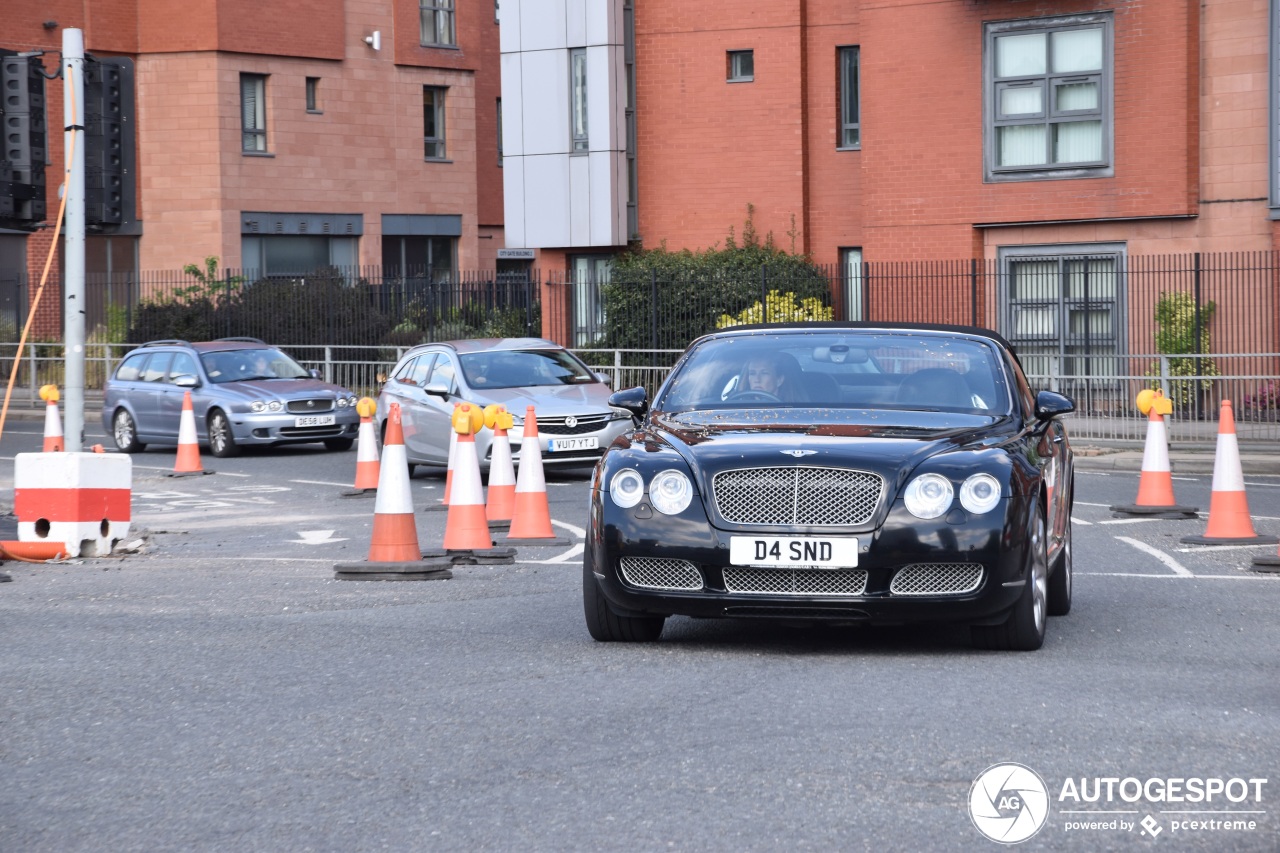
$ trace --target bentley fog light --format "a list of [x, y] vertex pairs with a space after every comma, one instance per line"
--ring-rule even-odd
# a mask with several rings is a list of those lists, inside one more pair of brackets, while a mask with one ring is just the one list
[[953, 497], [953, 489], [949, 479], [933, 472], [917, 477], [909, 483], [904, 492], [904, 502], [908, 510], [917, 517], [924, 519], [932, 519], [943, 515], [950, 507]]
[[669, 515], [678, 514], [688, 507], [692, 499], [692, 484], [686, 475], [676, 470], [670, 469], [661, 472], [654, 477], [650, 485], [650, 498], [655, 509]]
[[1001, 488], [999, 482], [992, 475], [983, 473], [971, 476], [962, 484], [959, 494], [961, 505], [970, 512], [976, 514], [982, 514], [988, 512], [994, 508], [1000, 499], [1001, 495]]
[[610, 482], [610, 495], [614, 503], [621, 508], [627, 508], [635, 506], [642, 499], [644, 492], [644, 482], [639, 473], [633, 469], [623, 469], [613, 476]]

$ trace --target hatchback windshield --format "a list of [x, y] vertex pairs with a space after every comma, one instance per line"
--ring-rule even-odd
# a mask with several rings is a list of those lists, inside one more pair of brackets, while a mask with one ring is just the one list
[[788, 406], [839, 409], [914, 409], [1005, 415], [1011, 411], [1011, 399], [999, 356], [994, 347], [978, 339], [927, 333], [855, 332], [843, 331], [733, 336], [708, 340], [691, 351], [654, 407], [664, 411]]
[[539, 349], [523, 351], [505, 350], [464, 354], [460, 356], [462, 372], [468, 384], [474, 388], [507, 388], [585, 384], [600, 381], [571, 354], [564, 350]]
[[201, 355], [201, 361], [210, 380], [216, 384], [239, 381], [274, 379], [289, 379], [310, 378], [309, 372], [281, 350], [271, 348], [256, 349], [241, 349], [217, 352], [206, 352]]

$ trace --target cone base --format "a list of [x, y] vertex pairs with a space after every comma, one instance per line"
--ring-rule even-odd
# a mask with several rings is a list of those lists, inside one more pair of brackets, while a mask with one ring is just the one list
[[335, 568], [335, 580], [372, 581], [410, 581], [447, 580], [453, 577], [452, 573], [447, 569], [438, 568], [422, 569], [423, 563], [378, 563], [378, 571], [352, 571], [351, 568], [357, 568], [356, 564], [338, 564]]
[[1271, 556], [1255, 557], [1252, 563], [1251, 570], [1255, 572], [1264, 573], [1280, 573], [1280, 555]]
[[206, 475], [217, 473], [215, 471], [209, 470], [195, 470], [193, 471], [172, 471], [164, 472], [162, 476], [174, 478], [179, 477], [184, 477]]
[[1191, 536], [1180, 538], [1180, 542], [1190, 544], [1215, 545], [1259, 545], [1280, 543], [1280, 537], [1267, 535], [1256, 535], [1252, 537], [1225, 537]]
[[1115, 514], [1133, 517], [1150, 517], [1168, 519], [1191, 519], [1198, 518], [1198, 508], [1178, 505], [1157, 506], [1143, 505], [1115, 505], [1108, 508]]
[[375, 497], [377, 492], [376, 486], [373, 488], [365, 488], [345, 491], [340, 493], [340, 497]]

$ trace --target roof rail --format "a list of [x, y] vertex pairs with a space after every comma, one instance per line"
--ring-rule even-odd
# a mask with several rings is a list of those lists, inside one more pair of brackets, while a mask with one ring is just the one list
[[262, 344], [267, 346], [266, 342], [258, 338], [243, 336], [234, 336], [232, 337], [224, 337], [216, 339], [216, 342], [241, 342]]
[[191, 346], [188, 341], [180, 339], [162, 339], [156, 340], [148, 341], [138, 345], [140, 347], [166, 345], [174, 345]]

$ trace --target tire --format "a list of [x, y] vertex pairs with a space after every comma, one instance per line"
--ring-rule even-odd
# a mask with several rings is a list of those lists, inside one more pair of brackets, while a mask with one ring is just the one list
[[340, 452], [350, 450], [354, 443], [354, 440], [350, 438], [337, 438], [335, 439], [326, 439], [323, 443], [327, 450]]
[[1028, 544], [1028, 563], [1023, 591], [1008, 618], [1003, 624], [991, 626], [971, 626], [972, 644], [977, 648], [997, 650], [1034, 651], [1042, 647], [1047, 623], [1048, 583], [1047, 549], [1044, 508], [1038, 501], [1032, 525], [1031, 540]]
[[588, 551], [583, 560], [583, 594], [584, 614], [588, 630], [593, 639], [603, 642], [652, 642], [657, 640], [663, 629], [665, 617], [659, 616], [637, 617], [620, 616], [614, 613], [601, 593], [593, 571], [593, 562]]
[[1072, 531], [1070, 519], [1068, 519], [1061, 550], [1056, 560], [1048, 581], [1048, 616], [1063, 616], [1069, 614], [1072, 604], [1073, 571], [1072, 562]]
[[417, 467], [416, 464], [410, 463], [407, 465], [408, 473], [408, 477], [411, 478], [413, 477]]
[[208, 430], [210, 449], [215, 457], [224, 458], [234, 457], [240, 455], [241, 449], [236, 443], [229, 420], [223, 411], [215, 409], [210, 413], [208, 421]]
[[112, 432], [114, 441], [119, 450], [124, 453], [136, 453], [144, 450], [146, 445], [138, 441], [136, 426], [129, 412], [124, 409], [118, 409], [112, 417]]

